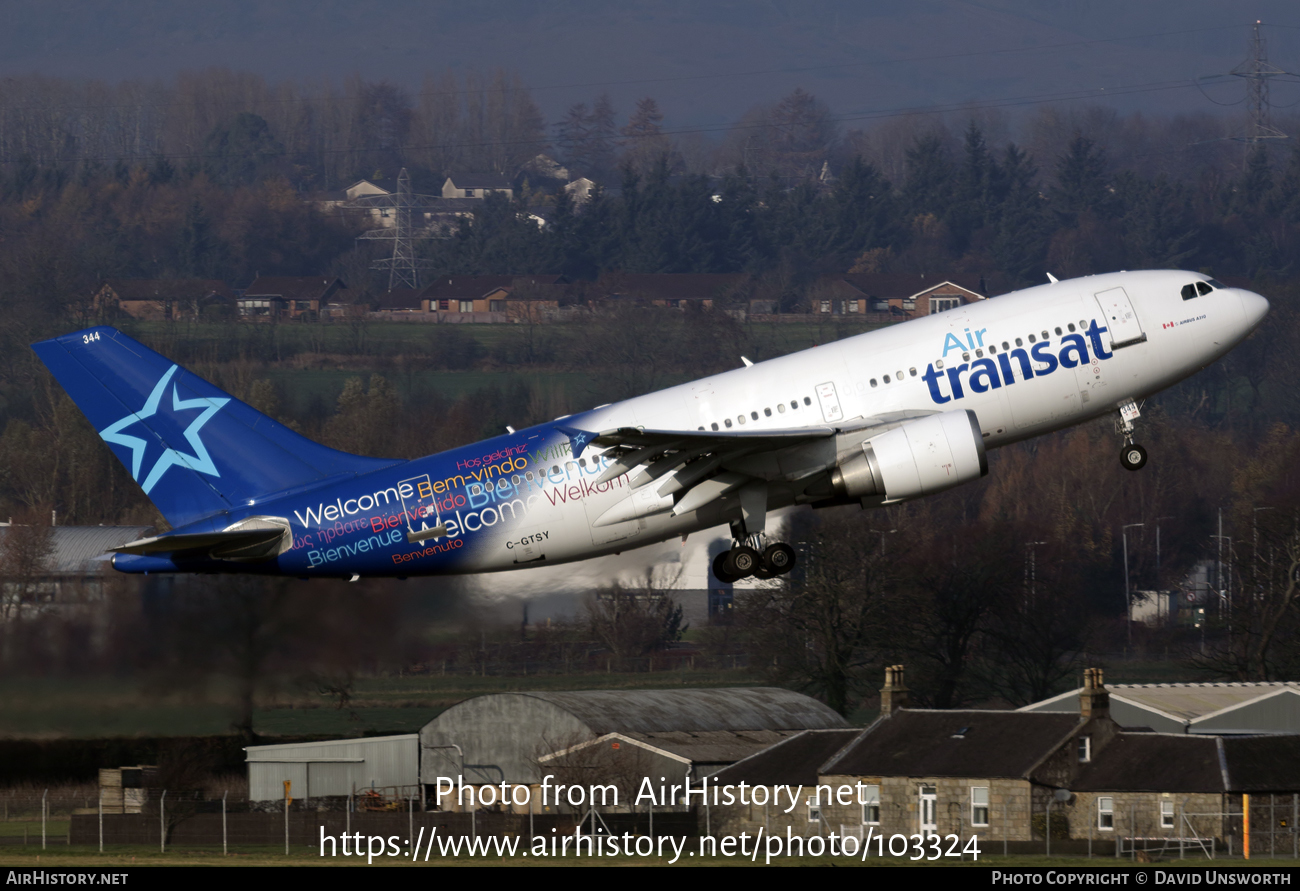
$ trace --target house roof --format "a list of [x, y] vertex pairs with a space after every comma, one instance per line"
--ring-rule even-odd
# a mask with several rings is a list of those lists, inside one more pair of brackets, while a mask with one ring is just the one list
[[[1285, 690], [1300, 692], [1300, 682], [1226, 682], [1220, 683], [1115, 684], [1106, 685], [1112, 699], [1156, 712], [1171, 719], [1191, 723]], [[1080, 688], [1022, 707], [1019, 712], [1078, 712]]]
[[510, 180], [497, 176], [481, 174], [458, 174], [448, 177], [447, 182], [455, 188], [464, 189], [513, 189], [513, 185]]
[[662, 731], [799, 730], [809, 728], [844, 727], [845, 721], [840, 715], [816, 700], [789, 690], [759, 687], [657, 690], [610, 690], [555, 692], [533, 692], [522, 694], [546, 701], [572, 714], [597, 734], [612, 732], [645, 733]]
[[[50, 529], [52, 550], [47, 574], [77, 576], [99, 573], [105, 569], [111, 556], [109, 550], [146, 536], [154, 528], [149, 526], [55, 526]], [[0, 544], [18, 526], [4, 525], [0, 527]]]
[[402, 289], [389, 289], [377, 297], [378, 306], [379, 310], [397, 310], [420, 309], [423, 289]]
[[1070, 787], [1072, 791], [1145, 791], [1179, 793], [1224, 791], [1225, 784], [1219, 756], [1218, 739], [1166, 733], [1119, 733], [1114, 736], [1089, 764], [1084, 765]]
[[985, 710], [938, 710], [902, 709], [877, 721], [855, 741], [822, 768], [823, 775], [1022, 777], [1065, 741], [1080, 723], [1078, 715]]
[[229, 299], [233, 298], [233, 292], [226, 282], [218, 280], [192, 279], [105, 279], [101, 285], [111, 288], [120, 301], [147, 301], [172, 299], [189, 300], [202, 299], [213, 295]]
[[767, 786], [787, 784], [815, 785], [818, 781], [821, 766], [862, 733], [858, 728], [810, 730], [801, 732], [736, 762], [714, 776], [718, 784], [737, 784], [741, 782]]
[[620, 274], [603, 276], [598, 283], [598, 288], [613, 297], [638, 297], [648, 299], [699, 299], [716, 298], [745, 284], [750, 278], [745, 274]]
[[498, 289], [513, 289], [532, 285], [551, 286], [566, 284], [566, 279], [561, 275], [547, 275], [524, 276], [502, 275], [474, 275], [441, 277], [432, 281], [424, 290], [421, 295], [423, 299], [478, 299]]
[[1226, 764], [1230, 791], [1253, 792], [1300, 792], [1300, 735], [1287, 734], [1283, 735], [1241, 737], [1222, 737], [1221, 742]]
[[258, 276], [244, 292], [244, 298], [254, 298], [277, 297], [288, 300], [323, 300], [336, 283], [339, 289], [347, 288], [345, 284], [337, 278], [315, 276], [305, 277], [266, 277]]
[[866, 297], [905, 298], [914, 296], [943, 284], [952, 284], [979, 297], [985, 296], [984, 282], [980, 276], [959, 273], [939, 276], [898, 273], [846, 273], [835, 277], [861, 292]]

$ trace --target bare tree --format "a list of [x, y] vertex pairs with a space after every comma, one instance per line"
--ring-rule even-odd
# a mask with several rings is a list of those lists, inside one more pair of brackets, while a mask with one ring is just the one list
[[787, 579], [743, 596], [737, 610], [752, 642], [751, 651], [774, 680], [823, 697], [830, 707], [846, 715], [870, 688], [877, 674], [874, 670], [889, 639], [886, 597], [895, 580], [892, 565], [880, 551], [864, 546], [858, 518], [843, 514], [819, 519], [802, 535], [806, 544], [802, 570]]
[[681, 607], [673, 600], [671, 593], [679, 585], [680, 570], [674, 572], [648, 570], [643, 577], [633, 584], [617, 584], [597, 591], [587, 606], [585, 618], [592, 635], [602, 642], [617, 659], [624, 659], [645, 656], [680, 638], [689, 626], [683, 624]]

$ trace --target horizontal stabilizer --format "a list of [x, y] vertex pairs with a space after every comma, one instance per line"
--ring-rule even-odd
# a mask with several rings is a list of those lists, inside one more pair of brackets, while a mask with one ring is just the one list
[[142, 556], [154, 556], [170, 554], [183, 554], [190, 557], [252, 562], [272, 559], [292, 546], [292, 536], [286, 519], [269, 517], [255, 517], [244, 520], [225, 530], [212, 532], [170, 534], [142, 539], [111, 549], [118, 553]]

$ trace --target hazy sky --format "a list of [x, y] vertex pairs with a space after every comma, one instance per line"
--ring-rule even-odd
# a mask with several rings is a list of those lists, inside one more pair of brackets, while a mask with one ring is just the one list
[[[639, 96], [656, 96], [671, 125], [709, 127], [735, 121], [746, 108], [802, 86], [827, 101], [851, 126], [883, 111], [908, 107], [1060, 97], [1083, 91], [1094, 100], [1156, 111], [1221, 110], [1188, 84], [1195, 77], [1228, 71], [1244, 59], [1250, 22], [1263, 18], [1274, 64], [1300, 71], [1300, 5], [1280, 0], [1039, 0], [875, 0], [633, 0], [629, 2], [489, 0], [278, 0], [135, 0], [128, 4], [103, 0], [8, 0], [0, 9], [0, 75], [40, 74], [113, 80], [171, 76], [179, 70], [218, 66], [254, 71], [273, 79], [384, 78], [416, 90], [426, 72], [504, 67], [520, 72], [550, 120], [569, 105], [608, 90], [623, 114]], [[1219, 102], [1240, 99], [1242, 88], [1237, 83], [1210, 91]], [[1275, 88], [1278, 104], [1300, 100], [1300, 86]]]

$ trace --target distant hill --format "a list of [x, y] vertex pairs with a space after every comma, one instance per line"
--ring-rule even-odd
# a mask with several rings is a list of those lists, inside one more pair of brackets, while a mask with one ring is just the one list
[[[1228, 70], [1244, 58], [1247, 27], [1255, 18], [1300, 26], [1294, 4], [1276, 0], [1243, 3], [1238, 0], [981, 0], [711, 0], [702, 4], [680, 0], [555, 0], [542, 4], [517, 0], [281, 0], [134, 0], [130, 4], [93, 0], [9, 0], [0, 7], [0, 76], [34, 73], [113, 80], [170, 76], [180, 70], [216, 66], [250, 70], [274, 78], [339, 80], [355, 73], [417, 89], [425, 72], [503, 67], [520, 71], [549, 119], [607, 88], [623, 115], [640, 96], [656, 96], [670, 126], [707, 126], [734, 121], [753, 103], [772, 100], [800, 86], [824, 99], [839, 114], [906, 106], [973, 101], [1176, 80]], [[1168, 110], [1216, 109], [1193, 88], [1128, 96], [1120, 107]], [[1273, 60], [1287, 69], [1300, 67], [1300, 29], [1271, 30]], [[1163, 32], [1163, 36], [1062, 48], [1056, 44]], [[1165, 32], [1196, 28], [1220, 28], [1173, 36]], [[1049, 47], [994, 55], [992, 50]]]

